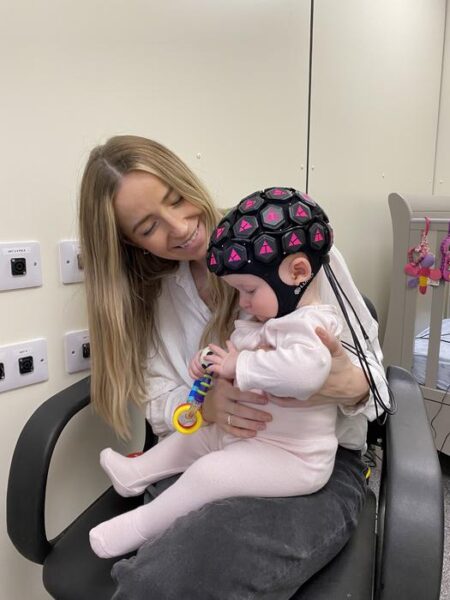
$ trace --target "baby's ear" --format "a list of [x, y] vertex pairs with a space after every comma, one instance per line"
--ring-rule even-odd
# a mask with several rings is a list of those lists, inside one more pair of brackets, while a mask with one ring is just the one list
[[296, 284], [309, 280], [311, 277], [312, 272], [310, 263], [308, 259], [304, 256], [296, 256], [290, 264], [290, 271], [293, 278]]

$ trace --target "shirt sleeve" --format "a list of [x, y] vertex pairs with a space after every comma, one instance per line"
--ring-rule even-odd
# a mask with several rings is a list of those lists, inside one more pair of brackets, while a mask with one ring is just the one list
[[147, 404], [146, 416], [151, 424], [153, 432], [160, 437], [167, 435], [175, 430], [172, 421], [173, 414], [177, 406], [186, 402], [190, 389], [186, 386], [182, 385], [178, 386], [169, 380], [159, 377], [151, 378], [150, 391], [150, 399]]
[[[379, 394], [386, 406], [390, 406], [390, 400], [388, 386], [382, 361], [383, 357], [377, 334], [370, 341], [370, 345], [366, 345], [366, 357], [368, 362]], [[352, 416], [360, 414], [364, 415], [369, 421], [373, 421], [377, 416], [377, 409], [380, 416], [384, 411], [381, 407], [375, 407], [375, 399], [371, 391], [366, 402], [361, 402], [353, 406], [343, 405], [339, 405], [340, 411], [346, 416]], [[361, 368], [358, 358], [349, 352], [349, 356], [352, 363]]]
[[[330, 250], [331, 266], [335, 274], [357, 314], [369, 338], [370, 344], [366, 344], [363, 338], [358, 324], [351, 310], [348, 311], [352, 326], [357, 335], [364, 350], [380, 395], [385, 405], [390, 407], [390, 401], [388, 387], [382, 362], [383, 357], [378, 338], [378, 323], [371, 315], [361, 295], [354, 282], [344, 259], [335, 246]], [[373, 394], [370, 393], [368, 400], [353, 406], [339, 406], [341, 413], [346, 416], [364, 415], [369, 420], [375, 420], [377, 413], [375, 407]], [[322, 301], [338, 307], [337, 300], [322, 270], [317, 277], [319, 282]], [[341, 340], [353, 346], [353, 341], [346, 323], [345, 322]], [[347, 350], [351, 362], [361, 368], [358, 358]], [[382, 409], [378, 407], [378, 414], [383, 413]]]
[[148, 360], [151, 367], [148, 371], [146, 378], [146, 389], [148, 402], [146, 408], [146, 417], [149, 421], [155, 434], [159, 436], [166, 435], [174, 430], [172, 419], [173, 413], [177, 406], [187, 401], [188, 396], [190, 389], [184, 382], [179, 379], [169, 363], [165, 361], [161, 355], [155, 355]]
[[153, 339], [149, 341], [149, 346], [147, 354], [145, 378], [146, 394], [146, 416], [155, 434], [162, 437], [174, 431], [172, 420], [173, 413], [177, 406], [187, 401], [192, 384], [192, 380], [188, 372], [188, 362], [198, 349], [201, 336], [209, 317], [209, 310], [200, 302], [190, 271], [188, 263], [181, 262], [177, 271], [170, 275], [165, 276], [155, 308], [156, 331]]

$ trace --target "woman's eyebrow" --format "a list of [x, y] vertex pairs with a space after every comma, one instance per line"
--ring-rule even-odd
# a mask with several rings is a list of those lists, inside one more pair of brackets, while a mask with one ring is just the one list
[[[148, 213], [141, 219], [135, 224], [132, 230], [132, 233], [136, 233], [135, 232], [139, 226], [145, 222], [148, 218], [152, 216], [152, 213]], [[169, 186], [161, 202], [162, 204], [166, 202], [173, 190], [173, 188]]]

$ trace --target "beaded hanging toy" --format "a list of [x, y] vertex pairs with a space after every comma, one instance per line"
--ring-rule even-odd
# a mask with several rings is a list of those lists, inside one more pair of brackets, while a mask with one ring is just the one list
[[408, 253], [408, 263], [404, 266], [404, 271], [408, 276], [407, 286], [411, 288], [418, 287], [420, 293], [425, 295], [430, 279], [438, 282], [441, 278], [441, 270], [433, 267], [435, 260], [435, 256], [430, 251], [428, 239], [428, 234], [430, 226], [430, 221], [428, 217], [425, 217], [425, 229], [422, 231], [420, 243], [416, 246], [409, 248]]
[[445, 282], [450, 282], [450, 224], [449, 222], [448, 230], [448, 234], [442, 241], [440, 245], [441, 259], [440, 269], [442, 278]]

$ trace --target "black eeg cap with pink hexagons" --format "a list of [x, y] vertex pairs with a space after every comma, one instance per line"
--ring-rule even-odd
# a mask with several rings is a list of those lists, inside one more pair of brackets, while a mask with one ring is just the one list
[[[275, 292], [278, 300], [278, 317], [291, 313], [296, 307], [303, 293], [322, 266], [348, 326], [354, 345], [342, 342], [343, 347], [357, 356], [373, 398], [378, 422], [383, 424], [387, 414], [394, 414], [396, 410], [395, 398], [387, 385], [390, 402], [386, 403], [379, 391], [363, 346], [355, 332], [348, 311], [350, 307], [357, 321], [367, 347], [371, 347], [371, 343], [355, 310], [336, 277], [329, 263], [328, 253], [333, 243], [333, 233], [326, 214], [309, 196], [291, 188], [275, 187], [253, 193], [245, 198], [222, 219], [211, 236], [207, 254], [207, 266], [210, 271], [220, 276], [236, 273], [255, 275], [265, 280]], [[310, 280], [298, 286], [287, 285], [278, 276], [279, 265], [286, 256], [296, 252], [302, 252], [309, 257], [313, 273]], [[371, 359], [379, 361], [374, 351]], [[379, 408], [385, 412], [380, 414]]]
[[[207, 254], [207, 265], [209, 270], [219, 276], [234, 274], [250, 274], [263, 278], [275, 292], [278, 302], [278, 317], [288, 314], [294, 310], [306, 289], [326, 259], [333, 242], [333, 233], [327, 216], [323, 209], [307, 195], [292, 188], [272, 187], [252, 194], [246, 197], [222, 219], [211, 236]], [[297, 252], [304, 252], [310, 260], [313, 275], [310, 280], [299, 286], [286, 284], [279, 278], [278, 269], [283, 259], [288, 255]]]

